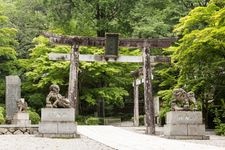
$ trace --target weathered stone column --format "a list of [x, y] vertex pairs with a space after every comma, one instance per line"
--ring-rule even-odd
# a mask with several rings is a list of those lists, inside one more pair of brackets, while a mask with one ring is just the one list
[[154, 105], [152, 92], [151, 75], [151, 71], [150, 54], [150, 50], [146, 47], [144, 47], [143, 50], [143, 68], [144, 86], [144, 92], [145, 110], [146, 128], [146, 134], [155, 134], [155, 125], [154, 116], [155, 118], [154, 111]]
[[137, 127], [139, 126], [139, 88], [138, 79], [135, 79], [133, 83], [134, 91], [134, 126]]
[[21, 81], [19, 77], [17, 76], [6, 76], [6, 97], [5, 101], [6, 107], [6, 120], [8, 123], [12, 123], [11, 122], [13, 118], [14, 113], [18, 112], [17, 111], [17, 106], [16, 101], [20, 99], [21, 97]]
[[73, 45], [71, 52], [70, 67], [69, 83], [68, 94], [68, 98], [71, 102], [72, 103], [72, 107], [75, 109], [75, 113], [78, 112], [77, 102], [78, 100], [78, 77], [79, 61], [79, 45]]

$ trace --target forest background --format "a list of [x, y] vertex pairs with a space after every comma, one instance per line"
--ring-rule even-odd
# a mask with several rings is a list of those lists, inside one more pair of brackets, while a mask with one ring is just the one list
[[[225, 134], [225, 104], [224, 100], [225, 94], [225, 0], [179, 0], [62, 0], [58, 1], [52, 0], [0, 0], [0, 83], [1, 123], [4, 123], [5, 83], [5, 76], [10, 75], [19, 75], [22, 80], [22, 95], [28, 103], [32, 114], [33, 122], [38, 122], [39, 118], [40, 109], [45, 106], [45, 98], [49, 91], [48, 87], [52, 84], [58, 84], [61, 89], [60, 94], [66, 95], [68, 86], [69, 68], [69, 62], [56, 62], [48, 60], [48, 53], [55, 52], [70, 53], [71, 47], [64, 45], [56, 45], [52, 43], [40, 34], [47, 31], [54, 33], [64, 35], [93, 36], [103, 37], [108, 32], [119, 33], [121, 38], [145, 38], [178, 37], [178, 41], [169, 48], [165, 49], [151, 49], [151, 55], [164, 55], [171, 56], [172, 60], [171, 64], [159, 64], [153, 68], [153, 92], [155, 96], [160, 96], [161, 105], [160, 114], [160, 118], [163, 119], [165, 114], [170, 108], [170, 103], [173, 89], [181, 87], [188, 91], [192, 91], [196, 94], [199, 110], [202, 110], [205, 124], [207, 128], [215, 128], [218, 134]], [[132, 106], [133, 100], [133, 89], [132, 85], [133, 79], [130, 72], [138, 69], [142, 64], [118, 63], [96, 63], [80, 62], [79, 75], [79, 115], [77, 119], [96, 115], [100, 117], [115, 116], [122, 117], [123, 120], [131, 119], [133, 111], [127, 106]], [[104, 54], [103, 48], [93, 47], [80, 47], [80, 54]], [[141, 51], [137, 49], [120, 48], [119, 54], [124, 55], [141, 55]], [[143, 87], [140, 87], [140, 102], [143, 102]]]

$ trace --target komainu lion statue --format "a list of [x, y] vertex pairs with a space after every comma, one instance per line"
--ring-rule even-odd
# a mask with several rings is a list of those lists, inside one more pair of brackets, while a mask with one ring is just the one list
[[46, 98], [46, 107], [49, 108], [70, 108], [71, 106], [71, 102], [66, 98], [60, 94], [59, 93], [60, 89], [58, 85], [53, 85], [55, 84], [51, 85], [49, 89], [50, 89], [50, 91], [47, 97]]
[[18, 110], [18, 112], [26, 112], [27, 110], [27, 104], [24, 99], [25, 98], [20, 98], [20, 99], [16, 101], [17, 106]]
[[172, 101], [171, 106], [172, 111], [184, 111], [193, 110], [197, 110], [197, 105], [195, 97], [195, 95], [192, 91], [190, 92], [186, 92], [184, 89], [180, 88], [178, 89], [174, 89], [173, 92], [173, 97]]

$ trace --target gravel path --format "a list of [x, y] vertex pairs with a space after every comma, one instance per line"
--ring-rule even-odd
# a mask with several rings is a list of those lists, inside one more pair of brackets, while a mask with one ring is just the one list
[[1, 135], [0, 138], [0, 150], [115, 150], [105, 145], [90, 139], [84, 136], [81, 136], [81, 138], [71, 139], [60, 139], [35, 137], [34, 135]]

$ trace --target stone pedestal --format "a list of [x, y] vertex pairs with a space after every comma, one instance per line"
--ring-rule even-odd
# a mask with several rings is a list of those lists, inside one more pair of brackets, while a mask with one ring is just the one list
[[205, 136], [205, 126], [202, 121], [202, 112], [198, 111], [170, 111], [172, 112], [168, 112], [166, 116], [166, 125], [164, 125], [164, 137], [174, 139], [197, 139], [202, 140], [209, 139], [209, 137], [207, 136]]
[[72, 138], [77, 137], [77, 130], [75, 120], [75, 113], [73, 108], [42, 108], [41, 111], [41, 121], [39, 124], [39, 129], [38, 127], [39, 134], [40, 136], [45, 137], [53, 137]]
[[23, 112], [19, 112], [15, 113], [13, 117], [12, 124], [18, 125], [21, 126], [30, 126], [31, 124], [31, 120], [29, 120], [29, 113]]

